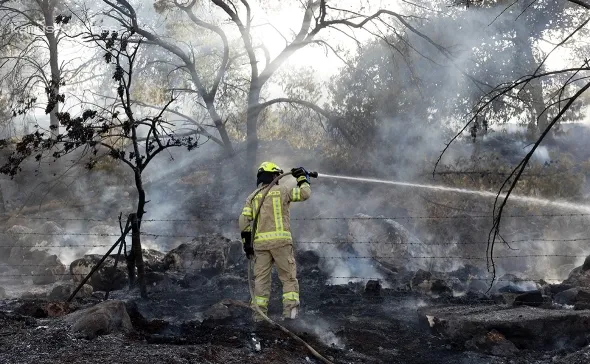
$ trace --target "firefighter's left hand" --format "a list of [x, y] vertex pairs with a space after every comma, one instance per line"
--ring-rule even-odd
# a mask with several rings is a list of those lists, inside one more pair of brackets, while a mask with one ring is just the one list
[[302, 167], [297, 167], [299, 168], [293, 168], [291, 172], [293, 176], [297, 179], [298, 186], [300, 186], [304, 183], [306, 183], [310, 184], [310, 178], [309, 173], [306, 169]]
[[303, 176], [308, 177], [308, 173], [306, 169], [302, 167], [296, 167], [298, 168], [293, 168], [291, 171], [292, 175], [296, 178], [301, 177]]

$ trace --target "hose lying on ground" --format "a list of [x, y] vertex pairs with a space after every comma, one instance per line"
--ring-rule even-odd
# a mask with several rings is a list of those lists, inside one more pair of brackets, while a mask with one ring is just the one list
[[[274, 326], [278, 328], [306, 347], [311, 353], [315, 357], [321, 361], [326, 364], [334, 364], [324, 357], [306, 342], [298, 336], [290, 331], [286, 328], [270, 319], [267, 315], [263, 313], [257, 305], [245, 305], [261, 316], [265, 321]], [[252, 276], [251, 272], [253, 268], [253, 263], [251, 259], [250, 261], [248, 271], [248, 278], [250, 294], [252, 299], [254, 298], [254, 293], [252, 285]]]
[[[247, 306], [263, 318], [268, 323], [284, 332], [303, 345], [309, 350], [314, 357], [326, 364], [334, 364], [320, 354], [306, 342], [298, 336], [279, 324], [270, 319], [267, 315], [262, 312], [257, 304]], [[282, 178], [288, 175], [291, 175], [291, 171], [280, 175], [277, 177], [264, 189], [259, 206], [259, 210], [262, 207], [264, 200], [272, 187]], [[253, 260], [251, 258], [248, 266], [248, 284], [251, 298], [251, 302], [255, 302], [254, 290], [252, 282], [252, 272], [254, 264]], [[254, 239], [258, 221], [259, 211], [256, 211], [253, 222], [252, 229], [252, 239]]]

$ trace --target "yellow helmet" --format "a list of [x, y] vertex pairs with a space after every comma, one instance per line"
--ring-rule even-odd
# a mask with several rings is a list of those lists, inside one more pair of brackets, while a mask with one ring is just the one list
[[282, 174], [284, 172], [283, 171], [279, 166], [274, 163], [270, 162], [263, 162], [260, 166], [258, 170], [258, 173], [266, 172]]

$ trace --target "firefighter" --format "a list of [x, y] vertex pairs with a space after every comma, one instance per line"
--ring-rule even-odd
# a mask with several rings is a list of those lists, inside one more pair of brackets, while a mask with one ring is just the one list
[[[288, 320], [297, 318], [300, 303], [299, 294], [299, 285], [296, 276], [296, 266], [290, 229], [290, 203], [304, 201], [308, 199], [311, 193], [309, 173], [302, 167], [292, 169], [292, 175], [297, 179], [297, 187], [291, 188], [278, 184], [271, 187], [263, 202], [261, 207], [260, 204], [265, 188], [278, 176], [283, 173], [280, 167], [271, 162], [265, 162], [260, 165], [257, 175], [257, 189], [247, 199], [239, 220], [239, 225], [245, 252], [249, 259], [254, 258], [254, 274], [255, 278], [254, 295], [252, 305], [257, 305], [263, 313], [267, 314], [271, 288], [271, 271], [274, 263], [283, 286], [283, 317]], [[252, 237], [251, 224], [259, 209], [258, 219], [254, 238]], [[259, 322], [263, 318], [255, 312], [254, 320]]]

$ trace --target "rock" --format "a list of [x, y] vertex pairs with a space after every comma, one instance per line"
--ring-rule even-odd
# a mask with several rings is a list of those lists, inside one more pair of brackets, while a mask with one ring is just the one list
[[36, 248], [24, 247], [15, 247], [11, 249], [10, 255], [7, 263], [17, 265], [21, 267], [21, 272], [31, 274], [35, 267], [43, 263], [44, 260], [51, 256], [44, 250], [40, 250]]
[[40, 291], [34, 292], [29, 292], [24, 292], [20, 297], [21, 299], [30, 300], [46, 300], [47, 293], [45, 292], [38, 292]]
[[99, 335], [106, 335], [117, 332], [130, 333], [133, 329], [132, 324], [123, 301], [112, 300], [103, 302], [89, 308], [69, 314], [65, 318], [65, 322], [71, 325], [71, 331], [91, 340]]
[[580, 269], [584, 272], [590, 270], [590, 256], [587, 256], [581, 268], [583, 269]]
[[37, 300], [30, 300], [32, 301], [27, 301], [22, 304], [15, 309], [14, 312], [20, 315], [33, 317], [38, 318], [44, 318], [48, 317], [48, 314], [45, 302]]
[[437, 280], [432, 281], [432, 284], [430, 290], [432, 294], [437, 295], [452, 295], [453, 290], [448, 286], [446, 281], [439, 279], [435, 279]]
[[547, 293], [551, 295], [556, 295], [564, 291], [574, 288], [574, 286], [567, 284], [562, 284], [564, 283], [560, 284], [551, 284], [546, 287], [548, 287], [548, 291]]
[[10, 249], [8, 256], [7, 262], [12, 265], [23, 265], [25, 261], [25, 255], [29, 253], [30, 251], [30, 247], [26, 247], [16, 246]]
[[366, 285], [364, 291], [365, 295], [374, 296], [379, 296], [382, 288], [380, 281], [376, 280], [369, 280]]
[[590, 290], [584, 289], [579, 289], [575, 299], [575, 303], [574, 308], [576, 310], [589, 310], [590, 308]]
[[[504, 295], [502, 294], [496, 293], [498, 294], [492, 294], [490, 297], [491, 300], [496, 304], [506, 304], [508, 303]], [[512, 302], [513, 304], [513, 299]]]
[[517, 347], [502, 334], [495, 330], [490, 330], [487, 334], [470, 339], [472, 340], [467, 341], [465, 345], [467, 349], [473, 349], [484, 352], [491, 355], [509, 357], [516, 355], [519, 351]]
[[211, 307], [205, 311], [204, 316], [204, 321], [220, 321], [228, 319], [232, 317], [231, 311], [226, 305], [220, 302]]
[[5, 289], [2, 287], [0, 287], [0, 300], [6, 299], [7, 297]]
[[42, 260], [37, 269], [33, 273], [32, 279], [34, 285], [42, 285], [54, 283], [63, 279], [66, 272], [66, 267], [64, 266], [56, 255], [51, 255]]
[[553, 359], [553, 364], [588, 364], [590, 361], [590, 346], [583, 349], [570, 354], [558, 359], [557, 357]]
[[493, 287], [491, 291], [495, 293], [514, 293], [519, 294], [531, 291], [534, 291], [539, 289], [538, 285], [533, 281], [528, 280], [520, 278], [512, 274], [505, 274], [504, 276], [500, 277], [496, 283]]
[[207, 277], [211, 277], [223, 273], [232, 261], [229, 256], [232, 244], [230, 240], [219, 235], [214, 234], [200, 237], [194, 240], [190, 243], [183, 244], [169, 252], [164, 258], [164, 262], [166, 269], [178, 271], [183, 271], [195, 273], [199, 273]]
[[27, 227], [19, 225], [15, 225], [6, 230], [7, 236], [11, 237], [14, 240], [18, 240], [22, 238], [24, 236], [33, 232], [33, 230]]
[[492, 298], [480, 292], [468, 291], [462, 296], [459, 296], [460, 303], [462, 298], [464, 302], [468, 304], [469, 304], [480, 301], [485, 301], [483, 302], [489, 303], [491, 299]]
[[[410, 288], [414, 291], [425, 293], [437, 296], [444, 295], [452, 295], [453, 291], [449, 284], [450, 283], [457, 284], [457, 288], [462, 291], [464, 287], [457, 278], [449, 278], [445, 273], [435, 272], [438, 278], [435, 279], [433, 273], [426, 271], [420, 269], [414, 273], [410, 281]], [[445, 277], [448, 279], [438, 279]]]
[[165, 270], [164, 260], [165, 254], [157, 250], [151, 249], [143, 249], [142, 251], [144, 263], [146, 272], [161, 272]]
[[539, 290], [535, 291], [532, 291], [521, 294], [515, 297], [513, 304], [516, 306], [523, 305], [535, 307], [541, 306], [544, 302], [542, 294]]
[[577, 296], [579, 291], [579, 288], [571, 288], [560, 292], [555, 295], [554, 300], [555, 303], [565, 305], [574, 305]]
[[[26, 262], [33, 264], [40, 265], [44, 263], [44, 261], [48, 260], [48, 263], [51, 264], [51, 259], [48, 259], [52, 256], [44, 250], [39, 250], [34, 248], [28, 252], [24, 257]], [[57, 258], [57, 255], [53, 257]]]
[[508, 308], [492, 305], [484, 306], [464, 306], [436, 307], [419, 309], [419, 315], [423, 322], [427, 323], [435, 331], [448, 338], [453, 342], [462, 344], [473, 338], [493, 330], [497, 330], [520, 349], [543, 350], [549, 350], [553, 348], [563, 348], [563, 343], [576, 341], [581, 338], [585, 338], [590, 328], [590, 311], [558, 310], [524, 306]]
[[[96, 291], [117, 290], [125, 288], [128, 284], [128, 274], [126, 264], [124, 257], [120, 257], [116, 270], [114, 269], [115, 257], [110, 255], [97, 271], [93, 275], [88, 282]], [[100, 255], [87, 255], [71, 263], [70, 268], [70, 272], [75, 283], [81, 282], [90, 272], [103, 256]]]
[[7, 262], [11, 264], [23, 264], [25, 254], [30, 251], [31, 247], [35, 245], [34, 240], [33, 230], [24, 226], [19, 225], [15, 225], [6, 230], [5, 239], [3, 242], [3, 247], [0, 247], [0, 261]]
[[[54, 287], [48, 296], [48, 299], [54, 301], [66, 301], [74, 290], [77, 288], [77, 284], [62, 284]], [[92, 296], [93, 291], [93, 287], [87, 284], [85, 284], [79, 291], [76, 295], [76, 298], [88, 298]]]
[[199, 274], [189, 273], [184, 276], [180, 283], [181, 288], [196, 288], [200, 287], [204, 285], [208, 282], [208, 278]]
[[497, 292], [502, 293], [512, 293], [521, 294], [527, 292], [527, 291], [522, 289], [522, 288], [511, 282], [507, 285], [505, 285], [498, 289]]
[[569, 274], [577, 267], [575, 266], [577, 265], [569, 263], [571, 264], [563, 264], [557, 267], [555, 275], [556, 280], [557, 279], [564, 280], [568, 278]]
[[31, 235], [34, 231], [30, 228], [20, 225], [15, 225], [10, 228], [6, 230], [6, 234], [12, 241], [16, 241], [26, 239], [27, 236], [31, 236]]
[[503, 288], [509, 286], [514, 285], [514, 283], [518, 281], [518, 277], [512, 274], [505, 274], [499, 278], [492, 288], [493, 293], [494, 292], [498, 292]]
[[[432, 273], [419, 269], [413, 276], [410, 283], [410, 286], [412, 290], [417, 290], [421, 289], [424, 290], [425, 286], [425, 284], [429, 284], [432, 277]], [[428, 289], [430, 288], [429, 286]]]
[[39, 225], [38, 226], [35, 230], [36, 233], [47, 234], [52, 234], [56, 236], [65, 233], [65, 230], [56, 223], [52, 221], [46, 221]]
[[561, 283], [571, 285], [575, 287], [590, 288], [590, 270], [584, 271], [583, 272], [582, 267], [577, 267], [571, 271], [567, 279]]

